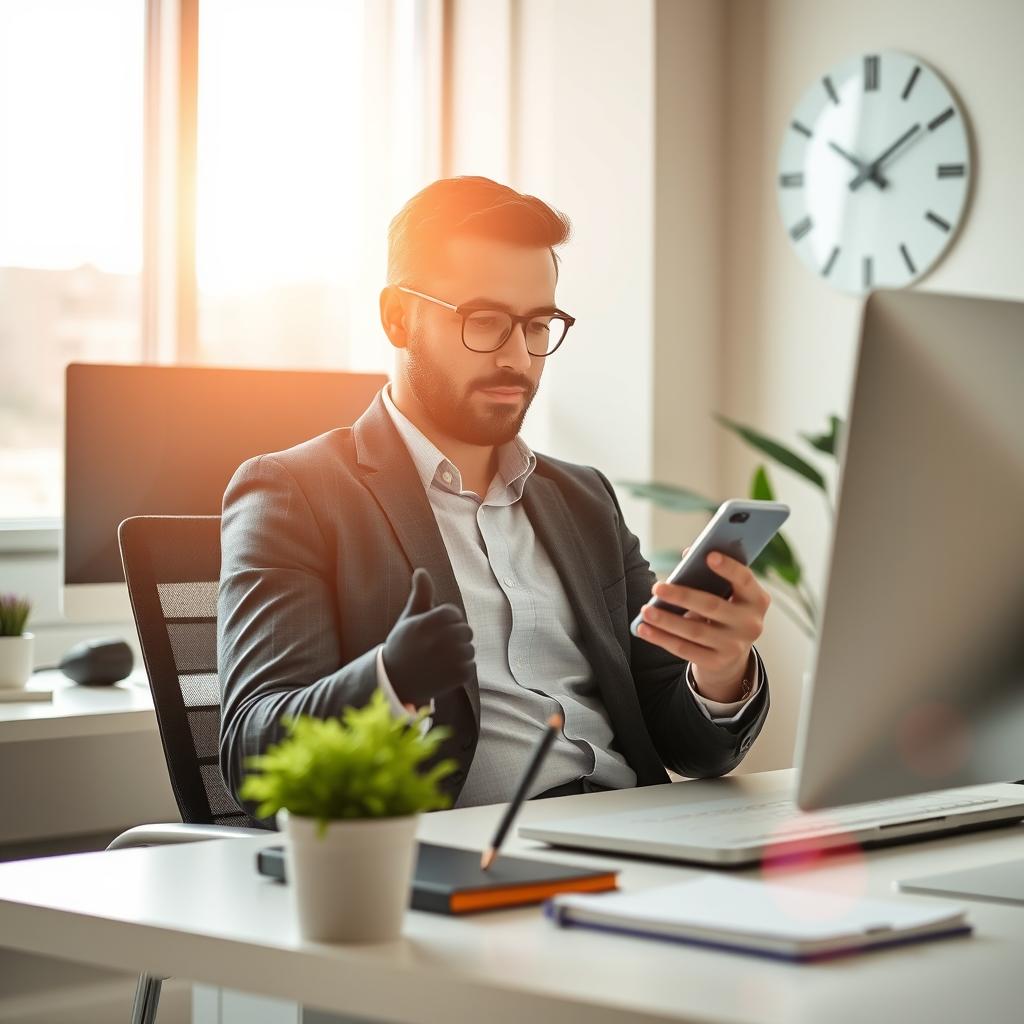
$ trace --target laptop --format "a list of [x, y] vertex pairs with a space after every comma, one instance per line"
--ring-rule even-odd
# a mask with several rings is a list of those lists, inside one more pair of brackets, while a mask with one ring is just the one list
[[865, 303], [851, 408], [840, 457], [841, 474], [827, 588], [809, 685], [804, 689], [794, 773], [703, 780], [652, 788], [636, 809], [519, 827], [519, 836], [555, 845], [721, 866], [751, 864], [804, 849], [881, 845], [1019, 822], [1024, 815], [1024, 742], [1024, 519], [1024, 400], [1024, 303], [908, 291], [877, 291]]

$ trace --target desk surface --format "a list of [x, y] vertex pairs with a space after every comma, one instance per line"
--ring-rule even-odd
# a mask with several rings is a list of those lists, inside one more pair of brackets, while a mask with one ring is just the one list
[[34, 674], [27, 689], [48, 689], [53, 691], [53, 702], [15, 703], [0, 703], [0, 743], [103, 735], [130, 732], [155, 732], [157, 727], [151, 694], [145, 672], [139, 668], [125, 680], [111, 686], [88, 687], [75, 684], [59, 671], [47, 671]]
[[[270, 837], [0, 864], [0, 944], [109, 967], [163, 973], [372, 1018], [424, 1022], [477, 1021], [485, 1011], [488, 1024], [633, 1021], [772, 1022], [952, 1021], [1019, 1022], [1024, 988], [1024, 910], [976, 901], [967, 904], [976, 935], [881, 951], [806, 967], [673, 944], [555, 927], [534, 907], [459, 918], [409, 912], [401, 940], [383, 945], [330, 946], [299, 940], [288, 888], [259, 877], [253, 868], [256, 849], [281, 837]], [[1024, 857], [1024, 828], [1014, 827], [820, 861], [787, 882], [932, 904], [934, 898], [894, 893], [891, 882], [900, 878]], [[666, 864], [554, 851], [514, 837], [508, 852], [622, 868], [622, 888], [639, 889], [692, 877], [697, 870]], [[429, 814], [422, 819], [420, 838], [480, 849], [489, 839], [501, 805]], [[648, 788], [529, 802], [521, 820], [534, 822], [647, 804], [661, 795]], [[702, 783], [675, 783], [681, 799], [690, 786], [757, 793], [777, 772]]]

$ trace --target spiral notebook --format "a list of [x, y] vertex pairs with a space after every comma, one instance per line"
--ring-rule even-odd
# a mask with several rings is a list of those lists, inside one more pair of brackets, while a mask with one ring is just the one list
[[663, 887], [602, 895], [561, 894], [546, 902], [546, 914], [558, 925], [584, 927], [624, 934], [663, 939], [793, 961], [820, 960], [874, 948], [971, 933], [963, 908], [945, 903], [900, 902], [849, 896], [785, 884], [712, 876]]

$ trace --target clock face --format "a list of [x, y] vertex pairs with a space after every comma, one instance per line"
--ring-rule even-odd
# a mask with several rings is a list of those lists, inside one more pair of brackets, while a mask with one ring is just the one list
[[827, 72], [808, 89], [793, 112], [780, 149], [777, 184], [780, 213], [791, 242], [806, 266], [831, 284], [849, 292], [862, 293], [878, 287], [901, 287], [919, 278], [935, 265], [954, 237], [964, 213], [971, 171], [967, 127], [960, 107], [938, 75], [923, 62], [900, 52], [881, 51], [850, 59]]

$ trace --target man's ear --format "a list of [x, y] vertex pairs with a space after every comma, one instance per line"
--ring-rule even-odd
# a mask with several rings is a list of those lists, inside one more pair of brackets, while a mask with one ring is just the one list
[[406, 311], [401, 300], [401, 294], [395, 286], [387, 286], [381, 291], [379, 300], [381, 324], [391, 344], [396, 348], [403, 349], [407, 347], [408, 341], [408, 333], [406, 323]]

